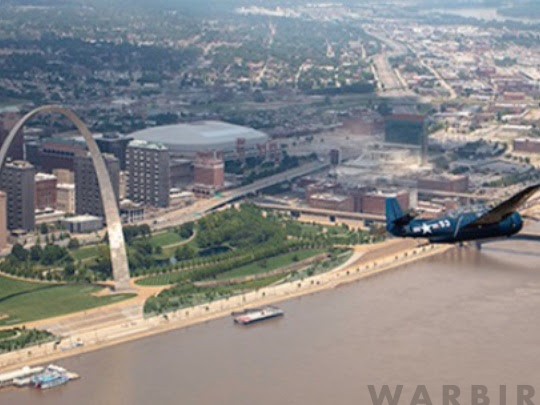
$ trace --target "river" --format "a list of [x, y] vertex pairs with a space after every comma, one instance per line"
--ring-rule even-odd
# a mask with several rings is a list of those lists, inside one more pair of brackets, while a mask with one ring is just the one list
[[501, 384], [508, 385], [509, 398], [513, 398], [516, 384], [535, 385], [540, 396], [540, 322], [540, 255], [538, 244], [530, 242], [500, 242], [479, 251], [463, 248], [329, 291], [283, 303], [286, 317], [250, 327], [235, 326], [230, 318], [223, 319], [63, 360], [59, 364], [79, 373], [82, 378], [65, 386], [41, 392], [33, 389], [10, 389], [0, 392], [0, 404], [157, 404], [345, 404], [370, 405], [367, 384], [405, 384], [403, 403], [410, 404], [411, 392], [420, 384], [427, 385], [433, 403], [441, 403], [442, 384], [457, 384], [468, 399], [471, 384], [485, 384], [492, 393]]
[[451, 14], [466, 18], [473, 18], [486, 21], [503, 21], [508, 20], [521, 22], [526, 23], [531, 23], [538, 22], [538, 20], [527, 18], [519, 18], [507, 16], [503, 14], [500, 14], [496, 8], [482, 7], [477, 8], [457, 8], [435, 9], [429, 10], [425, 13]]

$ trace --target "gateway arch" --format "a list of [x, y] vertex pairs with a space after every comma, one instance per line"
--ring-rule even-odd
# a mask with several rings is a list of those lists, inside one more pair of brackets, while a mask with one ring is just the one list
[[0, 149], [0, 172], [3, 168], [5, 163], [6, 155], [14, 139], [25, 124], [35, 116], [41, 114], [59, 114], [65, 117], [73, 123], [83, 137], [89, 150], [97, 176], [98, 182], [106, 220], [111, 259], [112, 271], [115, 284], [115, 290], [119, 292], [130, 290], [130, 279], [128, 261], [122, 227], [116, 199], [105, 162], [91, 133], [88, 128], [77, 115], [70, 110], [57, 105], [50, 105], [37, 108], [25, 115], [11, 130], [8, 136]]

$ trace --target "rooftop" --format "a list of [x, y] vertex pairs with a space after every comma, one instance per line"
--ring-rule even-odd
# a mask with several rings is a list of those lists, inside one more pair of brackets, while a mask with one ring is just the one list
[[100, 217], [94, 216], [86, 214], [82, 215], [80, 215], [67, 218], [64, 219], [64, 222], [73, 223], [83, 222], [92, 221], [100, 221], [103, 219]]
[[170, 147], [172, 146], [189, 148], [191, 146], [197, 148], [201, 147], [212, 148], [218, 146], [227, 146], [234, 145], [237, 139], [242, 138], [246, 140], [246, 143], [264, 143], [268, 141], [268, 136], [262, 132], [250, 128], [218, 121], [202, 121], [198, 122], [178, 124], [149, 128], [130, 134], [137, 140], [160, 142]]
[[35, 180], [36, 182], [40, 181], [51, 180], [56, 180], [57, 178], [55, 175], [47, 173], [39, 172], [35, 174]]
[[6, 167], [16, 168], [25, 169], [30, 169], [35, 167], [27, 161], [19, 160], [14, 160], [16, 161], [11, 161], [6, 163]]
[[128, 147], [143, 149], [156, 150], [168, 150], [168, 148], [164, 145], [160, 143], [150, 142], [149, 141], [136, 139], [137, 140], [132, 140], [128, 145]]

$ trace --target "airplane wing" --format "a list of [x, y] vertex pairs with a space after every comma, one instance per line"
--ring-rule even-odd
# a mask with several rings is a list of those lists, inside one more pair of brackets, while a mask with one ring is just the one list
[[483, 214], [478, 218], [466, 226], [487, 225], [497, 223], [503, 220], [516, 211], [534, 194], [540, 189], [540, 183], [526, 188], [509, 199], [501, 203]]

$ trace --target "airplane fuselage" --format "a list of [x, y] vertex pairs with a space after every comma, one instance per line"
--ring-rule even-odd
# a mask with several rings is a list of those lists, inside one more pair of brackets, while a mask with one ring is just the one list
[[431, 220], [413, 220], [405, 226], [396, 226], [389, 230], [394, 236], [430, 239], [431, 243], [453, 243], [477, 240], [509, 237], [519, 232], [523, 226], [523, 220], [520, 214], [516, 212], [496, 224], [468, 226], [462, 225], [473, 222], [478, 215], [474, 213], [465, 213], [455, 217], [447, 217]]

